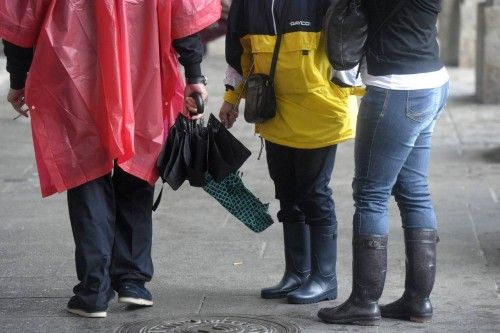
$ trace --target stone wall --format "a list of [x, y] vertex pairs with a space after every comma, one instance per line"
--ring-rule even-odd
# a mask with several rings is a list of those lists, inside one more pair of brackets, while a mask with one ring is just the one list
[[476, 80], [476, 94], [478, 101], [485, 103], [500, 103], [500, 0], [490, 0], [479, 5], [478, 16], [477, 43]]
[[[478, 4], [485, 0], [460, 0], [460, 25], [459, 38], [458, 61], [458, 65], [461, 67], [474, 67], [476, 63], [475, 59], [476, 53], [477, 25], [477, 12]], [[443, 0], [443, 2], [449, 1], [451, 0]]]
[[444, 0], [442, 3], [442, 10], [439, 17], [438, 26], [440, 49], [440, 56], [444, 63], [449, 66], [458, 66], [459, 44], [460, 22], [460, 4], [462, 0]]

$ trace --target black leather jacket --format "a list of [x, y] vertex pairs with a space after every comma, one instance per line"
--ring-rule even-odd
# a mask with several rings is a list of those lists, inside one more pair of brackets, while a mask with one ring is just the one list
[[399, 1], [404, 1], [403, 7], [388, 21], [367, 47], [368, 74], [379, 76], [393, 74], [412, 74], [429, 72], [441, 69], [443, 65], [439, 58], [439, 50], [436, 25], [438, 15], [441, 9], [441, 0], [363, 0], [363, 7], [368, 19], [369, 31], [369, 38], [377, 29]]

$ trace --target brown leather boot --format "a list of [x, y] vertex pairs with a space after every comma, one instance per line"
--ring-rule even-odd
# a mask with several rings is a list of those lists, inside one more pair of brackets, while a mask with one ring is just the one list
[[341, 324], [353, 324], [369, 326], [379, 325], [381, 317], [378, 301], [382, 293], [385, 281], [387, 262], [387, 236], [373, 235], [359, 235], [353, 237], [353, 285], [351, 294], [347, 301], [337, 307], [321, 309], [318, 313], [318, 317], [326, 323]]
[[405, 229], [405, 236], [406, 268], [405, 290], [401, 298], [394, 302], [380, 307], [382, 317], [408, 320], [416, 322], [427, 322], [432, 319], [433, 309], [429, 297], [434, 284], [436, 269], [436, 244], [438, 239], [436, 230], [430, 229]]

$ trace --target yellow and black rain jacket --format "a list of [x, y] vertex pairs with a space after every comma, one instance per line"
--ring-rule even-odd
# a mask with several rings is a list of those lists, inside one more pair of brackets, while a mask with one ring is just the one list
[[[310, 149], [323, 147], [339, 143], [354, 137], [357, 108], [356, 98], [352, 95], [362, 92], [360, 88], [341, 88], [330, 81], [332, 69], [326, 57], [322, 27], [324, 17], [330, 0], [290, 0], [287, 17], [283, 17], [284, 0], [233, 0], [229, 15], [226, 43], [226, 57], [228, 64], [246, 78], [253, 63], [255, 73], [269, 73], [276, 37], [282, 19], [286, 19], [282, 42], [277, 65], [274, 84], [277, 100], [277, 114], [274, 118], [256, 126], [256, 131], [265, 139], [274, 143], [290, 147]], [[242, 83], [233, 90], [229, 89], [224, 96], [224, 100], [234, 105], [242, 88]]]

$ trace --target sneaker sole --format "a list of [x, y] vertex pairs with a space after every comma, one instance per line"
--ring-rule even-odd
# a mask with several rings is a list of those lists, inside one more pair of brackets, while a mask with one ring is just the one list
[[72, 314], [87, 318], [106, 318], [107, 316], [107, 312], [104, 311], [100, 312], [87, 312], [83, 310], [79, 309], [66, 308], [66, 311]]
[[125, 297], [119, 297], [118, 300], [119, 303], [124, 303], [132, 305], [145, 306], [151, 306], [153, 305], [153, 301], [139, 298]]

